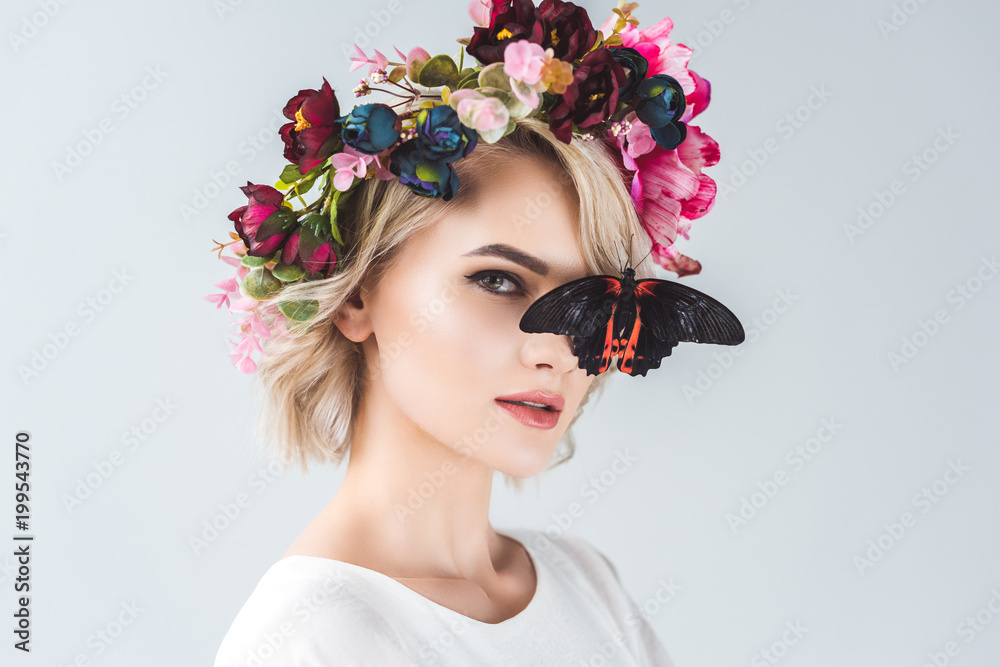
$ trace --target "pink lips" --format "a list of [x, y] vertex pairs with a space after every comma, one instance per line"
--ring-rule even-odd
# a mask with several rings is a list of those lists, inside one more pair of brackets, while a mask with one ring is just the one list
[[[504, 409], [516, 419], [526, 425], [538, 428], [547, 429], [554, 428], [557, 424], [565, 403], [564, 397], [557, 394], [549, 394], [536, 390], [497, 397], [494, 402]], [[547, 405], [550, 409], [532, 407], [511, 403], [506, 401], [527, 401]]]

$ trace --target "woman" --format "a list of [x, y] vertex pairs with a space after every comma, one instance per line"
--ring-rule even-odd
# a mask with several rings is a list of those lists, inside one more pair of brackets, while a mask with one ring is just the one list
[[[516, 481], [542, 472], [589, 397], [609, 375], [588, 376], [573, 354], [568, 337], [520, 332], [517, 322], [534, 299], [561, 284], [586, 275], [615, 273], [620, 264], [601, 250], [646, 238], [614, 162], [598, 143], [561, 144], [539, 121], [523, 120], [516, 131], [492, 145], [483, 145], [456, 165], [463, 186], [452, 202], [415, 198], [396, 182], [372, 180], [354, 215], [365, 232], [353, 251], [359, 259], [335, 283], [299, 286], [298, 298], [316, 298], [329, 314], [302, 336], [276, 341], [258, 369], [274, 408], [266, 423], [291, 456], [339, 459], [350, 449], [346, 475], [333, 498], [264, 577], [239, 614], [219, 650], [216, 666], [251, 665], [253, 655], [268, 665], [344, 664], [401, 665], [575, 664], [670, 665], [664, 650], [625, 592], [612, 565], [583, 539], [568, 534], [552, 540], [538, 530], [495, 531], [488, 518], [494, 470]], [[525, 392], [558, 411], [504, 407]]]
[[[708, 83], [685, 68], [690, 49], [669, 43], [670, 20], [639, 33], [627, 7], [596, 31], [582, 8], [562, 0], [476, 2], [469, 8], [478, 25], [466, 49], [480, 64], [470, 67], [416, 48], [397, 64], [359, 51], [358, 63], [372, 66], [354, 94], [364, 97], [383, 84], [410, 91], [403, 103], [361, 105], [343, 117], [330, 85], [293, 96], [283, 111], [290, 122], [280, 130], [289, 164], [276, 188], [247, 184], [248, 204], [233, 212], [236, 275], [213, 300], [249, 314], [240, 321], [243, 339], [231, 355], [238, 369], [257, 373], [267, 396], [260, 424], [284, 461], [349, 461], [343, 482], [327, 505], [267, 571], [237, 616], [219, 648], [215, 665], [672, 665], [608, 558], [580, 537], [523, 529], [498, 532], [488, 519], [493, 476], [498, 470], [514, 487], [573, 454], [572, 425], [609, 373], [588, 374], [568, 335], [522, 331], [522, 317], [538, 298], [587, 275], [620, 275], [627, 254], [642, 277], [653, 273], [648, 257], [683, 276], [701, 267], [671, 248], [674, 238], [710, 209], [716, 186], [701, 170], [719, 159], [715, 141], [686, 122], [708, 105]], [[310, 205], [303, 198], [318, 182], [321, 195]]]

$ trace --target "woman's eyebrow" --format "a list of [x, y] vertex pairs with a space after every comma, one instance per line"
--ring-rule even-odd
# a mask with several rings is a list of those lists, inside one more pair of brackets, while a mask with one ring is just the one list
[[526, 253], [514, 247], [501, 243], [482, 246], [465, 254], [464, 256], [494, 256], [506, 259], [522, 266], [542, 276], [548, 275], [550, 268], [548, 264], [542, 260], [532, 255]]

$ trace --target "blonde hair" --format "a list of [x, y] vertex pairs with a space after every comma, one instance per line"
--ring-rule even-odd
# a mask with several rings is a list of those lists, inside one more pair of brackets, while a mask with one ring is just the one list
[[[577, 138], [567, 145], [555, 138], [544, 123], [531, 119], [519, 120], [514, 131], [492, 145], [481, 141], [468, 156], [452, 164], [462, 181], [457, 195], [450, 201], [418, 196], [397, 181], [365, 180], [343, 205], [337, 221], [346, 245], [331, 277], [288, 286], [273, 300], [317, 300], [318, 313], [300, 333], [265, 339], [256, 377], [267, 398], [257, 420], [257, 431], [275, 450], [284, 464], [297, 460], [305, 472], [312, 461], [340, 463], [349, 452], [353, 421], [366, 379], [366, 365], [361, 345], [346, 338], [334, 324], [334, 313], [369, 280], [376, 286], [411, 235], [432, 224], [450, 207], [472, 200], [480, 187], [487, 187], [489, 170], [517, 159], [543, 160], [563, 186], [575, 191], [579, 205], [580, 239], [587, 273], [617, 275], [623, 248], [629, 248], [634, 262], [646, 256], [651, 243], [638, 218], [624, 179], [629, 174], [618, 167], [602, 141], [585, 142]], [[593, 393], [601, 393], [610, 371], [595, 378], [574, 415], [560, 444], [565, 451], [547, 469], [560, 465], [573, 456], [576, 444], [571, 430]], [[647, 258], [636, 267], [638, 275], [653, 274]], [[520, 491], [522, 480], [504, 473], [505, 481]]]

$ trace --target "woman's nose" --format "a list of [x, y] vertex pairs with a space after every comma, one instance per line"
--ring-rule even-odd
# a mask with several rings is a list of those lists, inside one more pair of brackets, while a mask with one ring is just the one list
[[550, 333], [532, 333], [527, 335], [522, 351], [522, 362], [528, 367], [549, 367], [561, 373], [566, 373], [578, 367], [578, 361], [573, 352], [571, 337], [566, 335], [561, 335]]

